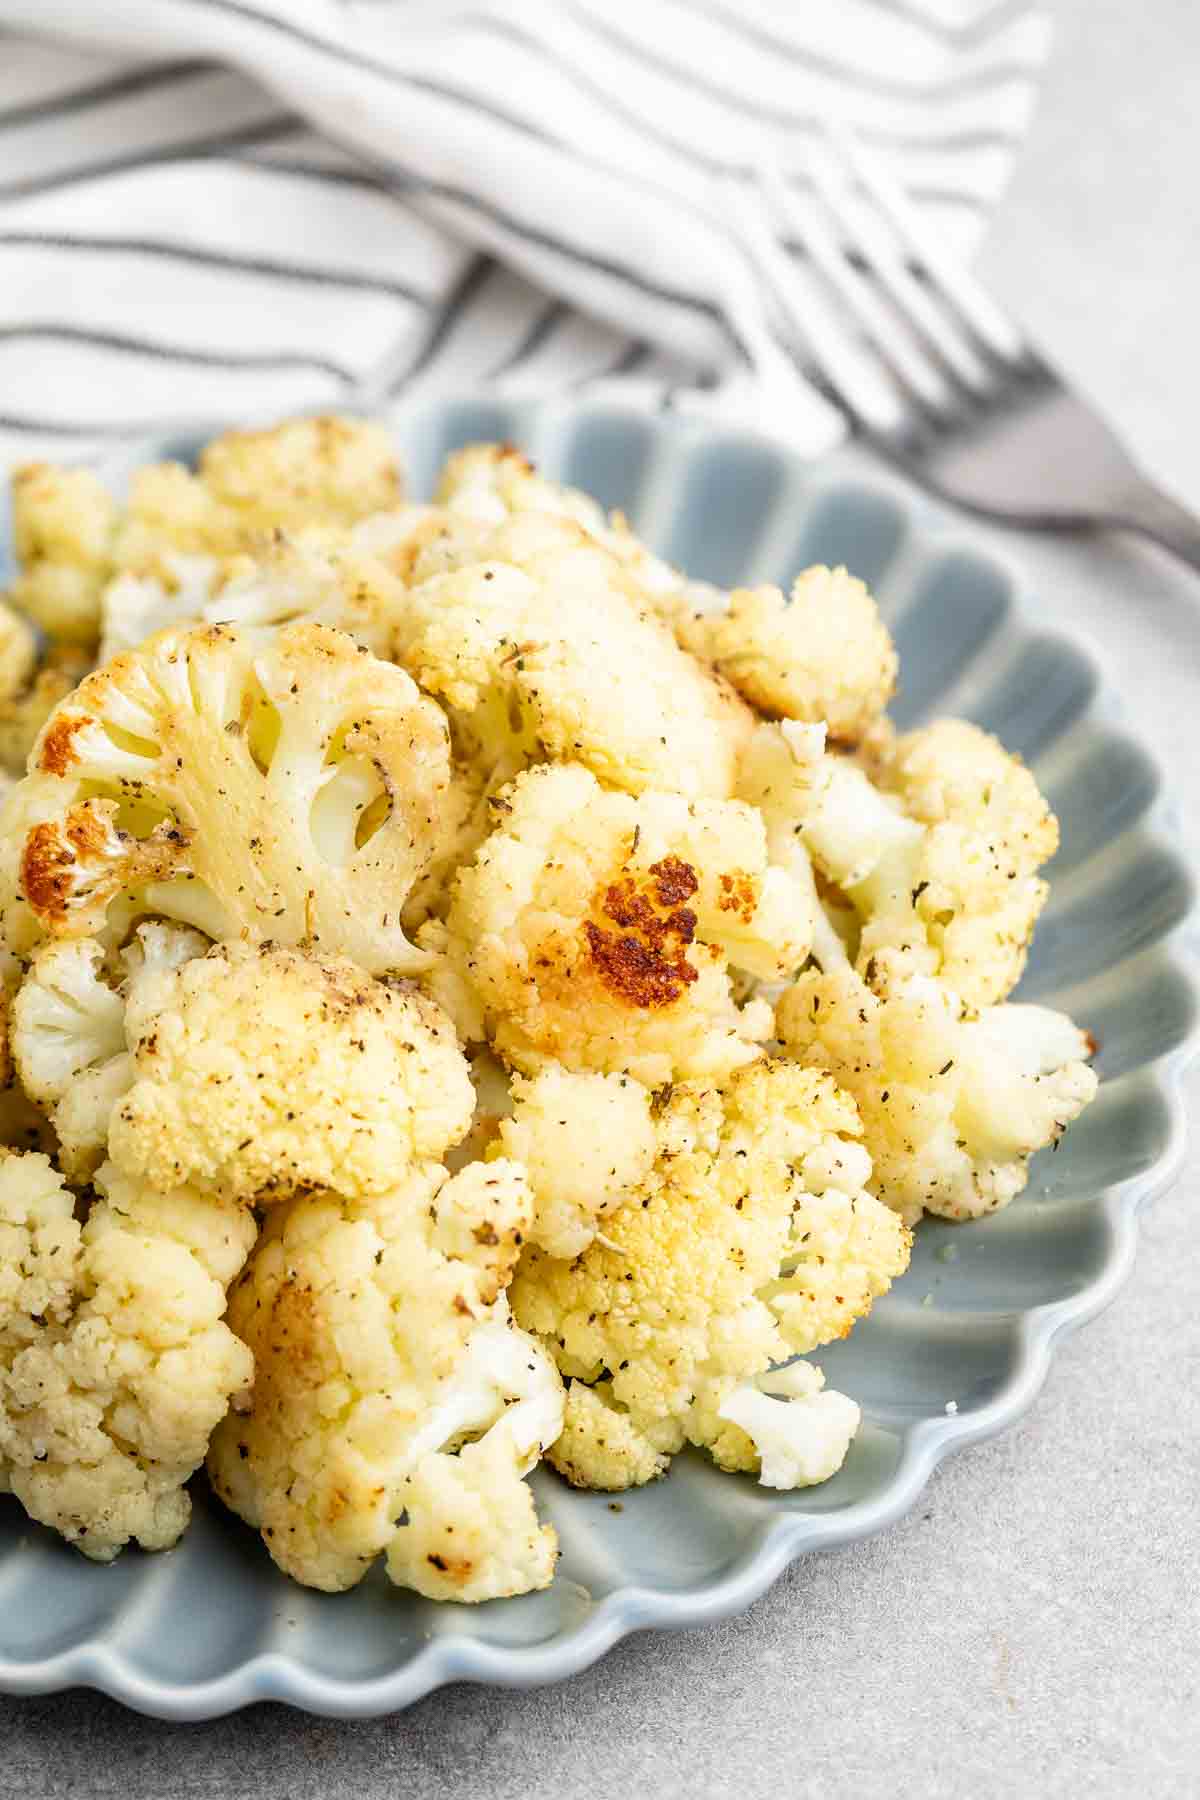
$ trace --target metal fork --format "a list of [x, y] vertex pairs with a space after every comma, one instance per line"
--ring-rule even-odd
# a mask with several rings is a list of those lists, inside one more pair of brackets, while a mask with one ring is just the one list
[[[936, 241], [889, 172], [848, 133], [832, 125], [812, 165], [813, 191], [807, 194], [784, 182], [770, 158], [759, 159], [753, 187], [741, 183], [729, 209], [788, 330], [805, 348], [804, 372], [870, 443], [926, 487], [980, 514], [1026, 527], [1081, 531], [1115, 528], [1145, 535], [1200, 571], [1200, 519], [1163, 492], [1140, 471], [1106, 423], [1051, 368], [975, 279]], [[788, 250], [803, 249], [809, 266], [803, 277]], [[856, 344], [844, 330], [847, 317], [860, 333]]]

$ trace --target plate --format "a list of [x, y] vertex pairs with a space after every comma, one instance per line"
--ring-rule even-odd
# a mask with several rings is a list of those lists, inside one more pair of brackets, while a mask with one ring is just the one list
[[[434, 1604], [391, 1588], [378, 1568], [354, 1593], [328, 1597], [297, 1588], [275, 1570], [254, 1535], [214, 1503], [198, 1478], [194, 1524], [178, 1549], [155, 1557], [129, 1550], [110, 1568], [91, 1566], [7, 1502], [0, 1503], [0, 1691], [33, 1695], [77, 1684], [102, 1690], [145, 1712], [175, 1719], [207, 1718], [268, 1698], [326, 1715], [362, 1716], [394, 1711], [450, 1680], [527, 1686], [582, 1670], [634, 1629], [693, 1626], [745, 1607], [796, 1557], [877, 1532], [909, 1510], [941, 1457], [1009, 1426], [1035, 1399], [1057, 1340], [1111, 1300], [1132, 1265], [1139, 1207], [1169, 1184], [1182, 1156], [1184, 1128], [1178, 1078], [1196, 1039], [1198, 986], [1188, 942], [1194, 922], [1191, 877], [1170, 841], [1170, 814], [1152, 758], [1123, 729], [1090, 653], [1021, 608], [1021, 577], [968, 525], [890, 480], [849, 471], [844, 459], [812, 467], [757, 439], [612, 409], [528, 409], [501, 403], [446, 401], [402, 422], [397, 435], [419, 493], [450, 449], [477, 438], [516, 440], [547, 470], [622, 508], [658, 550], [715, 583], [784, 578], [810, 561], [843, 562], [875, 588], [900, 648], [903, 687], [893, 712], [905, 727], [935, 711], [960, 711], [998, 734], [1033, 765], [1063, 825], [1053, 890], [1020, 993], [1064, 1006], [1098, 1038], [1101, 1093], [1054, 1154], [1036, 1158], [1027, 1192], [1005, 1212], [964, 1227], [925, 1222], [908, 1272], [847, 1341], [816, 1355], [832, 1383], [861, 1402], [865, 1423], [840, 1474], [819, 1488], [781, 1495], [683, 1454], [664, 1481], [621, 1498], [573, 1492], [546, 1470], [533, 1477], [540, 1505], [559, 1530], [564, 1555], [548, 1591], [474, 1608]], [[218, 425], [129, 448], [111, 473], [164, 454], [187, 455]]]

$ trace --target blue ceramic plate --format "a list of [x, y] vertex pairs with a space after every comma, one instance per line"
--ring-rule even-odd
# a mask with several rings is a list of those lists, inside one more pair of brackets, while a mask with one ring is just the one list
[[[1064, 1005], [1099, 1039], [1102, 1092], [1053, 1157], [1038, 1157], [1027, 1192], [1006, 1212], [969, 1226], [922, 1225], [910, 1271], [849, 1340], [818, 1356], [832, 1383], [860, 1400], [865, 1423], [842, 1472], [821, 1488], [782, 1496], [682, 1455], [665, 1481], [626, 1496], [621, 1513], [539, 1471], [533, 1480], [564, 1547], [558, 1577], [547, 1592], [475, 1608], [436, 1605], [390, 1588], [379, 1570], [352, 1594], [333, 1597], [303, 1591], [278, 1574], [255, 1538], [197, 1487], [195, 1522], [178, 1550], [152, 1557], [129, 1551], [109, 1569], [91, 1566], [4, 1501], [0, 1507], [0, 1689], [28, 1695], [82, 1683], [153, 1715], [203, 1719], [266, 1698], [329, 1715], [383, 1714], [457, 1678], [516, 1685], [551, 1681], [583, 1668], [636, 1628], [693, 1625], [747, 1606], [794, 1557], [876, 1532], [910, 1509], [942, 1456], [1005, 1428], [1034, 1401], [1057, 1339], [1111, 1299], [1132, 1265], [1138, 1208], [1173, 1178], [1185, 1134], [1177, 1081], [1195, 1035], [1197, 985], [1181, 940], [1193, 903], [1190, 877], [1166, 836], [1158, 773], [1144, 749], [1112, 725], [1113, 709], [1087, 651], [1021, 616], [1018, 576], [975, 544], [972, 527], [841, 469], [805, 466], [761, 442], [612, 411], [534, 411], [482, 402], [442, 405], [410, 420], [400, 438], [417, 491], [427, 491], [443, 454], [471, 438], [513, 438], [547, 469], [623, 509], [665, 555], [717, 583], [784, 578], [811, 561], [844, 562], [878, 591], [900, 649], [904, 684], [895, 713], [903, 726], [940, 709], [966, 712], [1025, 756], [1041, 778], [1063, 826], [1054, 887], [1021, 993]], [[129, 462], [191, 450], [187, 434], [131, 451]]]

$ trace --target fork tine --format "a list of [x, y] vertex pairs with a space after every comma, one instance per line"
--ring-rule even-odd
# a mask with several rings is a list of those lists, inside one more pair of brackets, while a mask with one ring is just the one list
[[871, 282], [845, 258], [842, 245], [816, 203], [788, 187], [773, 156], [759, 158], [755, 172], [765, 199], [773, 212], [780, 234], [799, 239], [818, 271], [839, 296], [879, 356], [903, 387], [921, 404], [939, 415], [955, 409], [954, 398], [937, 366], [904, 331]]
[[839, 405], [864, 427], [887, 431], [898, 423], [903, 412], [887, 379], [873, 357], [855, 349], [826, 301], [815, 291], [803, 289], [796, 269], [779, 243], [760, 184], [732, 176], [716, 177], [715, 188], [723, 203], [724, 220], [741, 241], [775, 305], [796, 338], [808, 345], [829, 389]]
[[975, 395], [985, 394], [994, 384], [994, 377], [968, 337], [964, 336], [950, 313], [938, 305], [909, 266], [897, 235], [864, 196], [855, 192], [851, 171], [832, 146], [830, 159], [814, 155], [809, 166], [813, 183], [845, 243], [857, 246], [882, 291], [931, 354], [937, 366], [957, 384]]
[[833, 120], [826, 122], [826, 132], [845, 163], [849, 165], [862, 188], [895, 231], [903, 246], [933, 281], [940, 300], [972, 345], [1007, 363], [1019, 363], [1026, 351], [1020, 331], [974, 277], [947, 253], [916, 212], [906, 194], [878, 158], [872, 156], [843, 124]]

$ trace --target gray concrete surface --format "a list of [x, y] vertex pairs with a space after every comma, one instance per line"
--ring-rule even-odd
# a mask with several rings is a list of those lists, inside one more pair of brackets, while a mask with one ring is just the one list
[[[79, 1694], [0, 1705], [0, 1795], [245, 1800], [381, 1800], [384, 1795], [586, 1800], [593, 1796], [894, 1797], [898, 1800], [1091, 1795], [1166, 1800], [1200, 1793], [1200, 1622], [1195, 1569], [1200, 1481], [1200, 1340], [1196, 1325], [1198, 1153], [1177, 1188], [1147, 1219], [1136, 1276], [1110, 1311], [1062, 1349], [1038, 1407], [1019, 1429], [950, 1463], [906, 1522], [870, 1544], [797, 1565], [745, 1616], [699, 1634], [635, 1639], [568, 1684], [531, 1694], [452, 1689], [391, 1720], [329, 1724], [268, 1707], [204, 1726], [174, 1727], [135, 1718], [103, 1699]], [[989, 276], [1072, 370], [1105, 400], [1165, 478], [1200, 505], [1196, 328], [1200, 299], [1195, 172], [1200, 160], [1200, 13], [1189, 0], [1063, 0], [1060, 48], [1040, 120], [983, 263]], [[1032, 552], [1051, 611], [1087, 631], [1123, 684], [1135, 721], [1175, 769], [1190, 844], [1200, 846], [1200, 801], [1191, 789], [1200, 698], [1200, 585], [1175, 580], [1153, 558], [1110, 551], [1120, 579], [1101, 604], [1090, 598], [1088, 555], [1051, 546]]]

